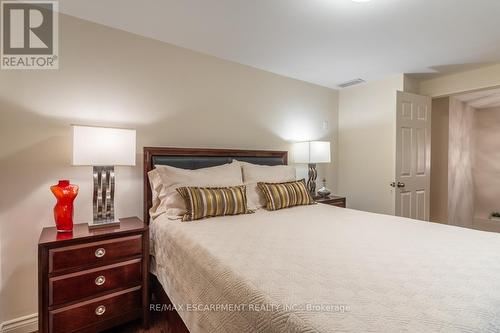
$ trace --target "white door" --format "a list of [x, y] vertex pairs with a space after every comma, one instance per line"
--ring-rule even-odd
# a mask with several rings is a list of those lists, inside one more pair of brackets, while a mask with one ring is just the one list
[[431, 97], [423, 96], [397, 91], [397, 128], [396, 151], [396, 172], [395, 183], [391, 184], [395, 189], [395, 209], [396, 215], [415, 219], [428, 221], [430, 214], [430, 188], [431, 146]]

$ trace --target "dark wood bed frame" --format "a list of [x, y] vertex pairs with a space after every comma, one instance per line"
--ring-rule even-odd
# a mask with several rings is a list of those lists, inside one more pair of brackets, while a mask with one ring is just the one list
[[[152, 205], [152, 194], [148, 177], [148, 172], [154, 169], [153, 160], [154, 156], [178, 156], [221, 157], [271, 157], [280, 158], [283, 165], [287, 165], [288, 153], [284, 151], [252, 150], [222, 149], [194, 148], [177, 148], [155, 147], [144, 147], [143, 173], [144, 199], [144, 220], [148, 225], [150, 221], [149, 210]], [[172, 304], [168, 296], [154, 274], [150, 274], [150, 285], [152, 297], [151, 304]], [[178, 313], [173, 309], [170, 311], [165, 311], [165, 315], [168, 325], [168, 332], [181, 333], [189, 333], [189, 331]]]

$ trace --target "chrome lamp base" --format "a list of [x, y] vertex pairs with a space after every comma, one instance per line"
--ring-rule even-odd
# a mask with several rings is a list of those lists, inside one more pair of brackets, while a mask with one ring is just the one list
[[119, 220], [113, 221], [108, 221], [104, 220], [106, 221], [93, 221], [88, 223], [89, 230], [90, 229], [105, 228], [114, 227], [118, 227], [120, 226], [120, 222]]
[[312, 196], [314, 197], [316, 193], [316, 183], [317, 175], [316, 164], [309, 164], [308, 167], [309, 167], [308, 172], [307, 188]]
[[115, 180], [114, 166], [93, 166], [93, 221], [89, 223], [89, 228], [95, 228], [119, 226], [119, 220], [115, 219], [114, 208]]

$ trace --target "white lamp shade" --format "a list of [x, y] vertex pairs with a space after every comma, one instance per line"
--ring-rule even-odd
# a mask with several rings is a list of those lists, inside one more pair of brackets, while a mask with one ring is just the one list
[[309, 163], [309, 142], [302, 142], [298, 143], [293, 144], [293, 151], [294, 159], [295, 163]]
[[134, 166], [136, 162], [136, 131], [129, 129], [105, 128], [99, 127], [79, 126], [73, 125], [73, 152], [72, 165], [111, 166], [123, 165]]
[[310, 142], [310, 163], [330, 163], [331, 161], [330, 148], [330, 142], [322, 141], [313, 141], [315, 142]]
[[311, 142], [302, 142], [294, 144], [293, 149], [294, 155], [294, 159], [295, 163], [331, 163], [330, 142], [324, 141], [313, 141]]

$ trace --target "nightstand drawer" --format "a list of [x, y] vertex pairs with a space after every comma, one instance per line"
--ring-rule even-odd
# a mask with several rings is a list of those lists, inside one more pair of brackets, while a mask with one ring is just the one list
[[98, 325], [107, 320], [111, 320], [119, 316], [128, 315], [130, 320], [140, 316], [141, 306], [141, 300], [142, 292], [141, 287], [136, 287], [120, 292], [73, 305], [49, 312], [49, 331], [53, 333], [68, 333], [87, 328]]
[[49, 279], [49, 306], [57, 305], [68, 302], [74, 301], [119, 288], [136, 286], [140, 284], [142, 279], [141, 270], [142, 263], [141, 258], [124, 262], [75, 273], [54, 277]]
[[125, 237], [90, 243], [59, 248], [49, 250], [49, 273], [85, 266], [90, 266], [98, 264], [105, 264], [135, 255], [140, 255], [142, 251], [142, 235], [134, 235], [136, 236]]

